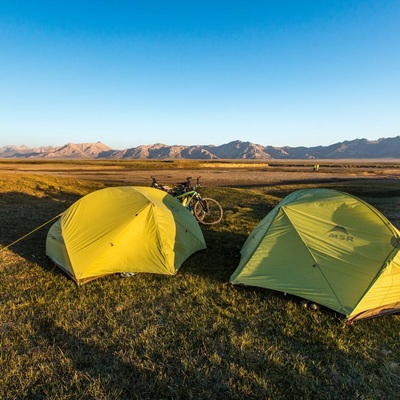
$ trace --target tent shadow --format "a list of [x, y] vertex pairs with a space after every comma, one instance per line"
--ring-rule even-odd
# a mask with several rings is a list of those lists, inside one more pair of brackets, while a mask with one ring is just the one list
[[[118, 348], [94, 345], [70, 333], [62, 327], [57, 325], [50, 318], [44, 317], [36, 327], [38, 346], [47, 346], [62, 354], [62, 358], [68, 361], [68, 368], [57, 362], [52, 362], [61, 384], [67, 387], [72, 385], [86, 386], [86, 390], [94, 383], [101, 381], [102, 389], [113, 398], [119, 398], [122, 394], [128, 398], [133, 398], [142, 384], [146, 385], [150, 380], [156, 380], [156, 376], [152, 377], [150, 372], [141, 370], [134, 364], [124, 362], [117, 356]], [[28, 389], [28, 398], [38, 398], [45, 394], [46, 384], [34, 383], [36, 384]], [[76, 376], [80, 376], [79, 381]]]
[[209, 228], [204, 228], [203, 232], [206, 242], [207, 248], [191, 256], [182, 266], [178, 273], [189, 274], [205, 278], [212, 282], [223, 283], [227, 283], [231, 275], [238, 265], [240, 258], [240, 250], [247, 237], [243, 234], [233, 232], [219, 231]]
[[46, 236], [49, 228], [59, 215], [68, 208], [70, 204], [77, 200], [80, 196], [61, 192], [57, 195], [38, 197], [18, 192], [8, 192], [0, 195], [0, 204], [1, 208], [0, 217], [0, 242], [1, 248], [8, 248], [13, 252], [28, 262], [37, 263], [47, 270], [52, 270], [52, 263], [48, 261], [45, 255], [45, 250]]

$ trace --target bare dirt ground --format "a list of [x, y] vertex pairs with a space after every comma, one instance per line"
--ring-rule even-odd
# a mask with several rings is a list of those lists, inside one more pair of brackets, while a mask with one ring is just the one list
[[192, 177], [193, 183], [198, 176], [202, 185], [212, 187], [234, 187], [257, 186], [266, 186], [291, 183], [310, 182], [325, 182], [337, 180], [366, 179], [400, 179], [400, 174], [387, 173], [343, 172], [332, 171], [323, 172], [293, 171], [287, 170], [285, 171], [250, 169], [199, 170], [193, 169], [187, 170], [171, 170], [169, 171], [161, 170], [147, 171], [139, 171], [123, 174], [118, 174], [111, 176], [103, 176], [101, 179], [98, 174], [95, 179], [117, 181], [129, 184], [148, 186], [151, 182], [151, 176], [156, 177], [158, 183], [173, 185], [179, 182], [185, 181], [186, 177]]
[[157, 168], [157, 163], [135, 163], [124, 165], [118, 162], [114, 163], [74, 162], [69, 163], [65, 161], [45, 163], [37, 162], [13, 162], [8, 160], [0, 162], [0, 173], [54, 175], [126, 185], [137, 185], [150, 186], [152, 176], [156, 177], [158, 183], [170, 185], [185, 181], [187, 177], [192, 177], [193, 182], [200, 176], [202, 186], [219, 187], [267, 186], [282, 184], [308, 182], [327, 182], [349, 180], [399, 180], [400, 185], [400, 162], [371, 160], [365, 161], [335, 161], [320, 163], [318, 172], [313, 171], [313, 163], [300, 161], [268, 163], [239, 163], [235, 162], [221, 163], [200, 163], [196, 162], [174, 163]]

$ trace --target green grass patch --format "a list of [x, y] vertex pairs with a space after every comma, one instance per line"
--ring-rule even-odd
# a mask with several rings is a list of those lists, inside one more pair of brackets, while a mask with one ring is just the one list
[[[259, 288], [236, 288], [226, 284], [239, 262], [240, 250], [250, 231], [283, 196], [305, 185], [287, 185], [241, 189], [225, 188], [203, 188], [202, 194], [220, 200], [226, 214], [218, 226], [202, 227], [208, 247], [187, 260], [175, 276], [140, 274], [130, 278], [109, 276], [78, 287], [45, 257], [45, 242], [48, 226], [35, 232], [9, 248], [4, 247], [60, 213], [80, 197], [105, 186], [99, 183], [38, 175], [3, 175], [0, 180], [0, 264], [0, 399], [241, 399], [245, 398], [282, 399], [329, 399], [348, 398], [371, 399], [396, 399], [400, 390], [400, 315], [393, 315], [346, 325], [342, 316], [323, 307], [315, 311], [302, 308], [300, 299]], [[390, 219], [398, 222], [400, 197], [396, 187], [379, 182], [379, 186], [352, 182], [329, 185], [335, 188], [367, 198], [381, 211], [390, 210]]]

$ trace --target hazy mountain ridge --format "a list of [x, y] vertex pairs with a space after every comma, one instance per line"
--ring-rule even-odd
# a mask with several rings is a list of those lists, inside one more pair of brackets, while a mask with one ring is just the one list
[[159, 143], [120, 150], [114, 150], [101, 142], [93, 143], [68, 143], [62, 146], [56, 147], [49, 146], [36, 148], [30, 148], [26, 146], [9, 146], [0, 147], [0, 158], [31, 158], [72, 159], [250, 159], [339, 159], [384, 158], [400, 158], [400, 136], [392, 138], [381, 138], [377, 140], [358, 139], [341, 142], [327, 146], [305, 147], [282, 147], [266, 146], [237, 140], [219, 146], [211, 145], [167, 145]]

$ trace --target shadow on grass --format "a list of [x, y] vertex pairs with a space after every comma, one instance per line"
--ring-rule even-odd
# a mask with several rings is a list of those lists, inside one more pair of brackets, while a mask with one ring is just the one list
[[182, 272], [189, 273], [193, 275], [205, 278], [212, 282], [221, 283], [225, 283], [229, 281], [230, 276], [234, 271], [238, 265], [240, 258], [240, 250], [246, 239], [246, 235], [239, 233], [225, 231], [221, 232], [210, 228], [202, 230], [207, 244], [207, 249], [199, 252], [188, 259], [182, 266]]
[[[134, 363], [127, 363], [123, 361], [116, 355], [117, 347], [104, 348], [90, 343], [70, 333], [62, 327], [55, 325], [51, 319], [45, 318], [37, 326], [38, 342], [41, 346], [45, 345], [55, 349], [63, 357], [57, 357], [58, 361], [55, 366], [57, 377], [59, 383], [55, 385], [37, 382], [30, 388], [28, 398], [40, 398], [44, 395], [49, 395], [49, 387], [60, 388], [68, 388], [68, 393], [85, 393], [90, 398], [96, 398], [96, 394], [102, 396], [112, 396], [106, 398], [120, 398], [121, 395], [134, 397], [138, 390], [145, 393], [156, 378], [151, 372], [139, 369]], [[63, 359], [67, 361], [64, 366], [59, 362]], [[61, 393], [54, 392], [53, 396]], [[97, 389], [98, 393], [94, 393]]]
[[[55, 197], [40, 197], [18, 192], [9, 192], [0, 194], [0, 240], [2, 248], [9, 246], [9, 249], [27, 261], [38, 263], [46, 259], [45, 252], [46, 238], [48, 230], [58, 217], [58, 215], [65, 211], [71, 204], [77, 200], [80, 196], [67, 193], [61, 192]], [[44, 267], [51, 266], [51, 263], [43, 262]]]
[[[250, 392], [258, 399], [270, 394], [280, 399], [297, 394], [299, 398], [313, 398], [321, 393], [320, 384], [331, 384], [330, 375], [325, 372], [332, 365], [321, 365], [321, 360], [328, 361], [325, 343], [315, 339], [315, 328], [306, 333], [303, 328], [292, 332], [303, 333], [299, 336], [283, 332], [284, 325], [268, 322], [252, 324], [253, 332], [240, 316], [232, 318], [229, 330], [215, 331], [208, 338], [197, 334], [187, 337], [184, 343], [173, 353], [174, 342], [165, 346], [165, 355], [154, 348], [145, 349], [144, 343], [121, 344], [118, 340], [115, 344], [98, 345], [91, 343], [96, 338], [90, 335], [84, 339], [76, 336], [47, 318], [42, 319], [37, 326], [37, 346], [53, 349], [56, 353], [56, 360], [51, 360], [52, 370], [43, 382], [36, 382], [26, 389], [27, 398], [43, 398], [48, 396], [74, 393], [92, 398], [179, 398], [202, 393], [208, 398], [241, 398]], [[333, 398], [337, 393], [349, 394], [353, 388], [345, 379], [355, 382], [360, 378], [360, 371], [351, 371], [353, 359], [340, 351], [334, 351], [337, 366], [337, 381], [342, 384], [341, 391], [331, 387], [326, 389], [327, 398]], [[264, 352], [246, 343], [246, 339], [254, 335], [263, 341]], [[178, 332], [188, 332], [188, 327], [183, 321], [166, 324]], [[216, 362], [198, 351], [199, 346], [213, 352]], [[123, 353], [133, 361], [125, 361], [121, 358]], [[274, 338], [275, 342], [269, 341], [268, 336]], [[311, 347], [313, 356], [309, 358]], [[251, 376], [258, 378], [252, 381]]]

